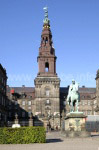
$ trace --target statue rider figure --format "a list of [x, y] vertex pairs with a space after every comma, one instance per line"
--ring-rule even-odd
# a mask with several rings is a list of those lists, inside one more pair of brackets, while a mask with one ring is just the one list
[[74, 112], [75, 110], [75, 106], [76, 108], [76, 112], [78, 112], [78, 103], [80, 100], [80, 95], [78, 91], [79, 86], [77, 82], [74, 81], [76, 80], [72, 80], [72, 84], [69, 86], [69, 90], [67, 98], [67, 101], [70, 106], [70, 112]]

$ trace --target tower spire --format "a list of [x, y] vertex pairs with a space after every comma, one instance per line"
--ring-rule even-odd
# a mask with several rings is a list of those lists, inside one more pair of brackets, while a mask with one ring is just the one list
[[43, 19], [44, 24], [49, 24], [50, 22], [50, 20], [48, 18], [48, 7], [44, 7], [43, 9], [45, 12], [44, 21]]
[[38, 59], [39, 69], [38, 76], [43, 77], [47, 76], [52, 77], [52, 76], [56, 77], [57, 76], [56, 69], [56, 61], [57, 57], [55, 55], [55, 49], [53, 47], [52, 35], [49, 22], [50, 22], [48, 18], [48, 8], [46, 7], [44, 7], [45, 15], [44, 21], [43, 28], [41, 36], [41, 43], [39, 49], [39, 55], [37, 61]]

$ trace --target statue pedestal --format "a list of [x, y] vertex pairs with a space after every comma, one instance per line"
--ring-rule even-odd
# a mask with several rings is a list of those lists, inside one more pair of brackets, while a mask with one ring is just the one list
[[69, 113], [68, 113], [64, 121], [64, 130], [66, 137], [86, 137], [90, 136], [90, 133], [86, 131], [85, 127], [86, 117], [83, 113], [84, 112], [71, 112]]

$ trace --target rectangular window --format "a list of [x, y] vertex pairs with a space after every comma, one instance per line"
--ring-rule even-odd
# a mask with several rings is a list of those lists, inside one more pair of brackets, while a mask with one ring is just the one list
[[46, 96], [49, 96], [49, 90], [46, 90]]
[[29, 111], [28, 114], [29, 118], [31, 116], [32, 112]]
[[85, 103], [86, 102], [82, 101], [82, 105], [85, 105]]
[[22, 117], [25, 117], [25, 112], [22, 112]]
[[28, 105], [31, 105], [31, 101], [28, 101]]
[[15, 101], [15, 105], [19, 104], [17, 103], [19, 102]]
[[90, 115], [90, 112], [92, 111], [87, 111], [87, 114]]
[[48, 104], [51, 102], [48, 100], [45, 102]]
[[88, 105], [90, 105], [90, 101], [88, 101]]
[[25, 101], [22, 101], [22, 105], [25, 105]]
[[63, 105], [66, 106], [66, 101], [63, 101]]

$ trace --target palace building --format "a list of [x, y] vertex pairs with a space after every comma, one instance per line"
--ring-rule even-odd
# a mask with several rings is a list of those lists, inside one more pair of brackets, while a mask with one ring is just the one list
[[[48, 11], [46, 7], [45, 10], [45, 15], [44, 19], [42, 32], [41, 36], [41, 40], [40, 47], [39, 47], [37, 60], [38, 66], [38, 72], [34, 82], [35, 87], [24, 87], [26, 86], [18, 87], [11, 87], [7, 86], [7, 100], [6, 97], [6, 81], [7, 79], [6, 72], [0, 64], [0, 80], [2, 87], [1, 85], [0, 94], [0, 117], [1, 121], [4, 117], [6, 122], [7, 126], [13, 126], [11, 125], [15, 122], [16, 116], [17, 115], [18, 116], [18, 120], [22, 127], [23, 126], [29, 126], [33, 125], [36, 126], [40, 126], [44, 125], [46, 127], [50, 125], [52, 129], [60, 128], [61, 124], [61, 120], [63, 116], [67, 114], [69, 111], [68, 104], [67, 106], [66, 100], [68, 92], [68, 87], [60, 87], [60, 79], [57, 74], [56, 67], [56, 62], [57, 58], [55, 54], [55, 50], [53, 46], [52, 33], [50, 27], [50, 21], [48, 18]], [[96, 88], [90, 88], [84, 87], [84, 86], [79, 88], [80, 98], [79, 111], [83, 111], [85, 115], [90, 115], [99, 114], [99, 72], [98, 70], [96, 77]], [[5, 105], [5, 98], [6, 100], [6, 108]]]

